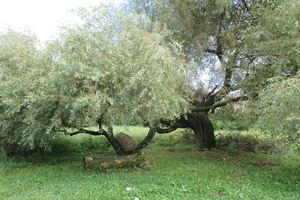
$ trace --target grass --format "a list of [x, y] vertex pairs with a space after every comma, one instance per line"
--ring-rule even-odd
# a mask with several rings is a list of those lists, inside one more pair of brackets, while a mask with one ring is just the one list
[[[141, 199], [296, 199], [300, 199], [300, 156], [285, 158], [273, 155], [242, 152], [231, 148], [213, 151], [199, 152], [194, 144], [187, 144], [179, 140], [180, 135], [178, 134], [158, 135], [145, 151], [152, 164], [150, 168], [144, 169], [129, 169], [115, 170], [108, 172], [82, 169], [81, 157], [90, 155], [100, 157], [105, 157], [113, 154], [112, 149], [108, 145], [104, 138], [92, 137], [81, 135], [63, 138], [56, 145], [52, 152], [43, 158], [39, 158], [34, 155], [25, 159], [0, 156], [0, 199], [112, 199], [133, 199], [137, 197]], [[145, 129], [137, 127], [129, 127], [125, 130], [139, 140], [146, 133]], [[117, 127], [118, 131], [125, 131], [122, 127]], [[131, 188], [130, 192], [126, 191], [127, 186]]]

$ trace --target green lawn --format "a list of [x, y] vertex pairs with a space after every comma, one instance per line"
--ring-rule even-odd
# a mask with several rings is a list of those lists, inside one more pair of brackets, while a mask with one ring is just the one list
[[[112, 149], [107, 147], [107, 143], [104, 138], [85, 136], [81, 135], [65, 138], [53, 149], [52, 153], [41, 159], [41, 160], [34, 155], [26, 159], [13, 159], [0, 156], [0, 199], [111, 199], [133, 199], [137, 197], [141, 199], [235, 199], [300, 199], [300, 158], [295, 156], [287, 159], [269, 155], [241, 152], [231, 149], [226, 149], [207, 152], [199, 152], [193, 144], [188, 144], [178, 141], [178, 134], [168, 134], [170, 135], [157, 136], [153, 142], [145, 151], [150, 163], [148, 169], [128, 169], [108, 171], [84, 170], [81, 161], [83, 156], [105, 157], [113, 154]], [[146, 133], [145, 128], [131, 127], [126, 130], [139, 139]], [[133, 190], [129, 192], [125, 189], [129, 187]]]

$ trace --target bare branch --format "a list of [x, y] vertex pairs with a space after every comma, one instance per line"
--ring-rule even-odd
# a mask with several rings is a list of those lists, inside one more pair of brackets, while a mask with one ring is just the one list
[[139, 143], [138, 143], [136, 147], [133, 151], [134, 152], [139, 152], [139, 151], [147, 146], [148, 146], [148, 145], [151, 141], [155, 135], [156, 133], [157, 127], [155, 126], [151, 126], [146, 137]]
[[69, 133], [65, 132], [65, 134], [72, 136], [82, 133], [83, 133], [96, 136], [101, 135], [102, 135], [104, 134], [99, 131], [93, 131], [84, 129], [80, 129], [77, 131]]
[[240, 97], [231, 98], [225, 101], [217, 103], [212, 106], [212, 110], [213, 110], [219, 107], [227, 105], [229, 103], [233, 102], [237, 102], [241, 100], [246, 100], [249, 98], [246, 96], [238, 96]]
[[174, 127], [162, 128], [157, 127], [157, 133], [162, 134], [169, 133], [174, 131], [178, 128]]
[[219, 107], [227, 105], [229, 103], [233, 102], [237, 102], [241, 100], [246, 100], [249, 98], [246, 96], [241, 96], [239, 97], [231, 98], [227, 100], [225, 100], [221, 102], [215, 104], [211, 106], [201, 107], [193, 109], [196, 111], [203, 112], [207, 112], [211, 110], [213, 111], [215, 109]]
[[230, 84], [232, 75], [232, 69], [228, 68], [225, 68], [225, 74], [223, 87], [225, 90], [226, 91], [230, 88]]
[[111, 103], [107, 102], [107, 106], [104, 110], [102, 114], [100, 114], [100, 116], [97, 120], [98, 126], [99, 124], [99, 129], [103, 129], [101, 128], [104, 120], [104, 115], [105, 115], [107, 111], [110, 106], [110, 104]]
[[216, 85], [212, 90], [213, 91], [211, 91], [204, 97], [202, 102], [205, 102], [215, 91], [219, 86], [220, 85]]
[[217, 54], [218, 53], [217, 50], [213, 49], [212, 49], [206, 48], [208, 49], [203, 50], [208, 53]]
[[120, 144], [119, 144], [117, 140], [114, 136], [113, 132], [113, 128], [110, 124], [108, 127], [108, 129], [106, 132], [103, 128], [99, 128], [99, 130], [107, 139], [112, 146], [114, 150], [115, 150], [117, 154], [121, 155], [122, 154], [127, 154], [122, 148]]
[[245, 0], [241, 0], [241, 1], [248, 12], [250, 12], [250, 9], [246, 1]]

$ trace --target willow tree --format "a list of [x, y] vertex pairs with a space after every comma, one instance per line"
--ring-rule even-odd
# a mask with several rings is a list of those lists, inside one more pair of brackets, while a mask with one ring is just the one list
[[[186, 86], [186, 67], [179, 45], [170, 41], [166, 42], [169, 32], [162, 28], [150, 33], [145, 30], [146, 24], [141, 23], [143, 16], [127, 16], [113, 8], [99, 6], [90, 10], [80, 9], [78, 13], [82, 20], [80, 24], [70, 27], [65, 27], [58, 40], [49, 44], [45, 50], [36, 50], [33, 37], [14, 33], [8, 33], [1, 36], [0, 45], [1, 52], [0, 75], [0, 145], [5, 152], [30, 150], [36, 148], [47, 150], [51, 149], [51, 141], [58, 135], [62, 133], [73, 135], [80, 133], [105, 136], [118, 154], [128, 154], [136, 152], [145, 147], [153, 137], [157, 130], [158, 119], [175, 119], [182, 113], [187, 112], [187, 99], [182, 93]], [[145, 138], [133, 149], [129, 151], [124, 150], [117, 141], [114, 135], [112, 126], [116, 121], [120, 124], [128, 124], [132, 120], [148, 124], [150, 128]], [[95, 126], [99, 127], [97, 131], [86, 128]]]
[[[146, 13], [154, 21], [152, 28], [156, 27], [155, 21], [165, 24], [172, 33], [172, 38], [182, 44], [186, 61], [189, 65], [189, 76], [190, 87], [195, 90], [189, 97], [191, 101], [189, 112], [184, 114], [176, 120], [164, 120], [160, 122], [169, 128], [164, 130], [169, 133], [177, 128], [192, 128], [197, 136], [200, 148], [209, 148], [215, 146], [214, 131], [207, 113], [233, 102], [244, 100], [256, 100], [260, 89], [268, 85], [268, 78], [276, 76], [284, 76], [295, 75], [298, 69], [297, 57], [299, 36], [299, 30], [294, 28], [299, 22], [299, 2], [295, 1], [269, 0], [201, 0], [197, 1], [191, 0], [166, 0], [162, 1], [150, 0], [132, 0], [128, 7], [140, 13]], [[210, 81], [203, 86], [201, 82], [201, 73], [208, 69], [210, 73]]]

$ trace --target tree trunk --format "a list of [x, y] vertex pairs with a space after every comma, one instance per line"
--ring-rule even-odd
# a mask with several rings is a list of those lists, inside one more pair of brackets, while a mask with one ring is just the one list
[[214, 132], [213, 126], [208, 116], [208, 113], [206, 112], [193, 111], [185, 116], [181, 117], [174, 121], [161, 120], [161, 124], [162, 124], [168, 127], [166, 128], [157, 128], [157, 132], [160, 134], [170, 133], [178, 128], [191, 128], [193, 131], [195, 135], [197, 143], [200, 149], [200, 150], [213, 148], [216, 147], [215, 137]]
[[112, 127], [108, 127], [108, 131], [106, 132], [107, 131], [103, 131], [103, 135], [107, 138], [108, 141], [112, 146], [115, 151], [118, 155], [126, 155], [127, 153], [122, 149], [120, 145], [117, 141], [113, 134], [113, 132]]
[[193, 130], [196, 137], [196, 140], [199, 147], [202, 150], [206, 148], [208, 149], [216, 147], [215, 137], [214, 132], [213, 126], [210, 120], [207, 115], [208, 114], [202, 113], [193, 113], [188, 117], [187, 122], [188, 123], [190, 128]]

